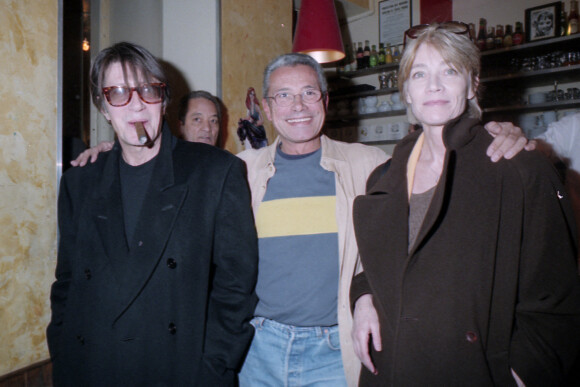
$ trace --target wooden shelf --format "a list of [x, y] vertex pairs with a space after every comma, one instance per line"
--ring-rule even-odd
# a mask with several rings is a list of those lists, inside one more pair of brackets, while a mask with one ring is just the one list
[[329, 123], [341, 122], [344, 123], [350, 123], [361, 120], [366, 119], [380, 118], [384, 117], [401, 116], [406, 116], [406, 110], [391, 110], [391, 111], [366, 114], [351, 115], [339, 116], [334, 116], [328, 117], [327, 115], [326, 122]]
[[398, 88], [385, 88], [383, 89], [378, 89], [358, 92], [348, 93], [336, 95], [330, 95], [330, 102], [344, 99], [357, 98], [371, 96], [376, 96], [392, 94], [398, 92]]
[[531, 111], [529, 112], [538, 111], [557, 110], [577, 108], [580, 107], [580, 100], [576, 99], [566, 100], [536, 104], [517, 105], [494, 107], [484, 108], [482, 112], [487, 113], [512, 112]]

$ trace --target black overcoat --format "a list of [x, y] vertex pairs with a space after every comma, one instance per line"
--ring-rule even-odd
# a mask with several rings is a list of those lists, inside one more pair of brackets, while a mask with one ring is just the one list
[[376, 182], [364, 196], [357, 198], [354, 204], [354, 225], [364, 271], [352, 280], [351, 302], [363, 294], [371, 293], [379, 316], [383, 350], [371, 352], [379, 374], [375, 376], [363, 367], [361, 386], [503, 386], [516, 385], [509, 369], [514, 369], [528, 386], [556, 386], [562, 383], [580, 349], [580, 285], [575, 262], [575, 232], [569, 204], [563, 187], [553, 168], [537, 152], [522, 152], [513, 159], [492, 163], [484, 153], [492, 139], [477, 121], [464, 117], [444, 127], [443, 138], [447, 150], [443, 171], [415, 243], [408, 252], [408, 225], [407, 160], [421, 131], [411, 134], [396, 147], [389, 170], [382, 176], [374, 175]]
[[164, 128], [161, 146], [133, 239], [128, 243], [125, 237], [119, 173], [120, 146], [117, 142], [110, 152], [100, 154], [96, 163], [67, 171], [62, 178], [59, 195], [58, 214], [60, 236], [56, 277], [51, 293], [52, 317], [47, 333], [56, 386], [160, 386], [231, 385], [252, 337], [253, 329], [249, 323], [256, 301], [254, 290], [257, 273], [257, 242], [244, 164], [237, 157], [211, 146], [189, 143], [176, 139]]

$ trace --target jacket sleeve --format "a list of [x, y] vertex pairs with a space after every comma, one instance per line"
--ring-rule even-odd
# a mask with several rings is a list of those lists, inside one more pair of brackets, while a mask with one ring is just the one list
[[250, 195], [243, 162], [238, 159], [234, 159], [224, 183], [219, 202], [215, 223], [213, 257], [213, 273], [209, 299], [206, 336], [204, 348], [204, 373], [212, 374], [219, 379], [219, 375], [228, 380], [234, 370], [238, 370], [251, 340], [254, 330], [250, 323], [257, 301], [255, 286], [257, 278], [258, 258], [257, 236], [250, 203]]
[[52, 315], [51, 320], [47, 328], [47, 341], [51, 358], [57, 357], [59, 349], [58, 344], [59, 337], [61, 333], [69, 287], [71, 279], [71, 271], [70, 262], [72, 253], [75, 243], [75, 237], [73, 217], [73, 207], [69, 189], [66, 177], [62, 177], [60, 187], [58, 201], [58, 216], [59, 242], [55, 275], [56, 279], [51, 288], [51, 295], [50, 295]]
[[353, 278], [350, 290], [350, 298], [351, 312], [354, 313], [355, 306], [357, 299], [366, 294], [371, 294], [372, 291], [368, 282], [364, 270]]
[[523, 177], [524, 185], [524, 215], [518, 290], [516, 308], [515, 324], [510, 346], [510, 365], [527, 386], [562, 385], [566, 374], [573, 368], [573, 364], [580, 351], [580, 280], [578, 276], [575, 259], [577, 251], [575, 227], [567, 196], [556, 174], [546, 162], [536, 166], [532, 174]]

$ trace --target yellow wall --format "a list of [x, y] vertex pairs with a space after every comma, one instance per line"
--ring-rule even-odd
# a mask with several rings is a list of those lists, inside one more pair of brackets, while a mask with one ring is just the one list
[[[253, 86], [260, 101], [262, 96], [262, 84], [263, 70], [270, 60], [279, 55], [292, 51], [292, 0], [221, 0], [222, 69], [222, 98], [225, 105], [228, 109], [227, 136], [226, 148], [233, 153], [237, 153], [243, 149], [236, 134], [238, 120], [246, 116], [245, 100], [248, 87]], [[275, 139], [273, 129], [265, 117], [264, 118], [269, 144]]]
[[57, 91], [58, 1], [16, 0], [1, 0], [0, 5], [0, 229], [0, 324], [0, 376], [48, 357], [45, 341], [45, 330], [49, 317], [49, 288], [53, 279], [56, 251], [56, 205]]

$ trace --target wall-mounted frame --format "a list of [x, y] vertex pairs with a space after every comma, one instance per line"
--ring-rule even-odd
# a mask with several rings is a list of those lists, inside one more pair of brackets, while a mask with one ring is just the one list
[[531, 8], [525, 10], [525, 21], [526, 41], [530, 42], [543, 39], [552, 38], [559, 36], [560, 30], [561, 1], [551, 3]]
[[392, 46], [402, 45], [404, 33], [411, 25], [411, 17], [412, 13], [411, 8], [411, 0], [385, 0], [379, 2], [379, 43], [389, 44]]

